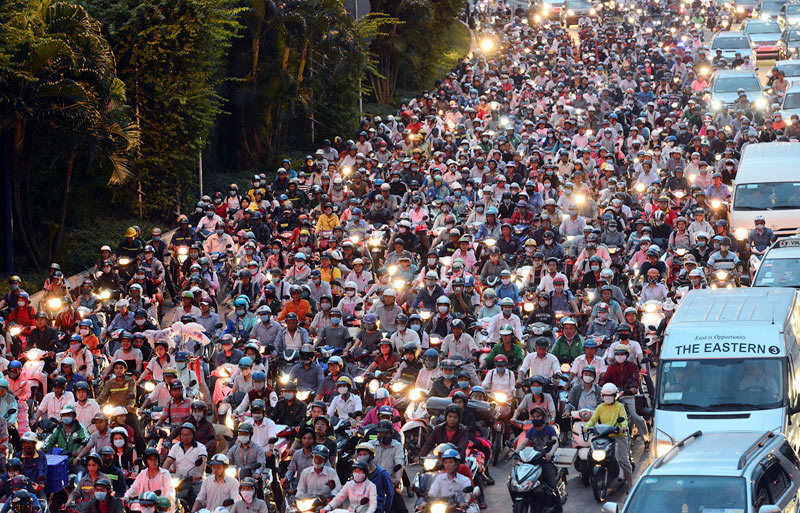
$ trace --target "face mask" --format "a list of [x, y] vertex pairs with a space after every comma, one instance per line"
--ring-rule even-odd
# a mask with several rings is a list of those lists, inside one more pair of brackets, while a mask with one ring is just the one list
[[585, 383], [590, 384], [588, 383], [593, 383], [595, 380], [595, 378], [596, 377], [588, 375], [590, 376], [583, 376], [582, 378]]
[[501, 281], [504, 284], [502, 285], [506, 285], [510, 284], [510, 281], [512, 281], [508, 278], [502, 278]]
[[137, 326], [143, 326], [145, 323], [145, 319], [136, 319], [135, 322]]
[[320, 306], [323, 311], [327, 311], [331, 309], [331, 304], [329, 303], [322, 303]]
[[419, 324], [412, 324], [411, 323], [410, 328], [415, 331], [420, 331], [421, 327]]
[[61, 419], [62, 423], [66, 425], [70, 425], [72, 424], [74, 419], [71, 417], [66, 417]]
[[542, 388], [541, 386], [537, 387], [531, 387], [531, 393], [534, 394], [541, 394], [543, 389]]
[[160, 240], [160, 236], [153, 236], [152, 239], [154, 242], [158, 242]]
[[218, 236], [222, 236], [224, 233], [224, 229], [218, 229], [214, 231]]
[[286, 400], [290, 400], [294, 398], [294, 394], [292, 393], [286, 392], [282, 394], [283, 399]]
[[354, 472], [353, 474], [353, 478], [355, 482], [359, 483], [363, 482], [366, 478], [365, 474], [361, 472]]
[[18, 307], [22, 308], [26, 306], [26, 303], [23, 301], [19, 301], [18, 303]]
[[427, 260], [429, 265], [435, 265], [437, 261], [437, 259], [435, 258], [428, 258]]
[[10, 289], [15, 291], [19, 289], [19, 286], [17, 285], [11, 285]]
[[443, 314], [444, 314], [448, 313], [449, 309], [449, 307], [447, 306], [439, 306], [438, 309], [439, 312]]
[[106, 500], [107, 496], [107, 492], [103, 491], [94, 491], [94, 496], [97, 500], [98, 501], [102, 502]]
[[726, 251], [730, 250], [730, 246], [728, 245], [721, 245], [719, 250]]
[[241, 316], [240, 317], [245, 315], [245, 310], [243, 309], [236, 309], [236, 312], [237, 316]]
[[254, 491], [252, 490], [242, 490], [240, 493], [242, 497], [243, 500], [248, 503], [252, 502], [254, 495]]
[[337, 387], [337, 390], [339, 394], [343, 395], [348, 393], [349, 392], [349, 388], [347, 387]]
[[707, 244], [706, 243], [705, 241], [697, 241], [698, 246], [702, 248], [703, 247]]
[[280, 282], [280, 278], [273, 278], [272, 281], [273, 284], [276, 284]]
[[617, 363], [623, 363], [627, 360], [627, 356], [623, 355], [615, 355], [615, 357], [614, 358]]
[[656, 277], [648, 277], [647, 280], [649, 281], [647, 282], [652, 284], [657, 282], [658, 280], [658, 278]]
[[539, 419], [533, 419], [532, 422], [533, 426], [537, 427], [541, 427], [545, 424], [545, 420], [541, 418], [537, 418]]
[[598, 266], [600, 265], [592, 265], [591, 268], [593, 271], [598, 271], [600, 267]]
[[615, 400], [614, 396], [603, 396], [602, 398], [604, 403], [608, 405], [609, 405], [613, 404]]
[[239, 437], [238, 435], [238, 440], [241, 444], [246, 445], [250, 440], [250, 436], [248, 435], [240, 435]]
[[484, 207], [480, 207], [480, 206], [475, 208], [476, 212], [481, 213], [484, 211]]
[[115, 447], [120, 448], [124, 447], [125, 444], [125, 440], [123, 439], [115, 439], [114, 442], [113, 441]]
[[469, 387], [469, 381], [459, 381], [458, 384], [459, 388], [465, 389]]

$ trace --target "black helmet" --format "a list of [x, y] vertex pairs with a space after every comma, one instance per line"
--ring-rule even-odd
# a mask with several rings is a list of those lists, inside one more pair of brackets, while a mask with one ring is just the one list
[[382, 420], [380, 421], [379, 421], [376, 428], [376, 432], [380, 433], [381, 432], [392, 432], [394, 431], [394, 427], [391, 421], [389, 420]]
[[27, 490], [21, 489], [15, 492], [11, 500], [11, 508], [15, 513], [19, 513], [31, 511], [33, 502], [31, 494]]
[[446, 417], [448, 413], [455, 413], [459, 416], [459, 420], [460, 420], [461, 414], [461, 408], [454, 404], [451, 404], [446, 407], [444, 411], [445, 417]]
[[466, 404], [467, 400], [467, 396], [466, 395], [463, 391], [459, 390], [455, 392], [454, 392], [451, 398], [451, 399], [454, 403], [456, 399], [460, 399], [464, 401]]
[[549, 339], [545, 337], [538, 337], [535, 342], [535, 346], [538, 347], [548, 348], [550, 343]]
[[148, 448], [144, 450], [143, 458], [145, 462], [146, 462], [149, 457], [154, 456], [158, 458], [160, 458], [160, 456], [158, 450], [154, 448]]

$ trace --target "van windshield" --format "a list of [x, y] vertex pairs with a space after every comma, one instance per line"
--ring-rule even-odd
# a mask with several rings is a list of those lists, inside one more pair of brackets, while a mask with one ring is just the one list
[[746, 502], [746, 481], [739, 477], [709, 476], [647, 476], [640, 480], [625, 508], [625, 512], [671, 513], [683, 511], [690, 513], [719, 512], [741, 512], [745, 510]]
[[781, 407], [784, 401], [784, 380], [785, 368], [781, 359], [759, 358], [728, 358], [726, 359], [698, 359], [665, 361], [661, 367], [658, 383], [661, 385], [658, 400], [658, 408], [673, 411], [738, 411], [771, 409]]
[[755, 279], [754, 286], [759, 287], [785, 287], [800, 288], [800, 258], [775, 258], [765, 260], [761, 265]]
[[772, 183], [741, 184], [736, 186], [734, 197], [733, 210], [787, 210], [800, 209], [800, 182], [776, 182]]

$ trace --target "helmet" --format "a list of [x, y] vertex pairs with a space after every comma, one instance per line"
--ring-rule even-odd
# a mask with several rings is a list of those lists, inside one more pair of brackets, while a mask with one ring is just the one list
[[170, 498], [165, 496], [159, 496], [156, 502], [156, 505], [159, 510], [167, 510], [171, 508], [172, 506]]
[[96, 481], [95, 482], [95, 486], [105, 486], [108, 490], [112, 490], [111, 480], [107, 477], [101, 477]]
[[158, 459], [160, 457], [159, 453], [157, 449], [150, 447], [152, 448], [149, 448], [145, 449], [143, 456], [144, 462], [145, 460], [146, 462], [149, 457], [154, 456]]
[[192, 424], [188, 422], [184, 422], [180, 427], [180, 430], [187, 429], [191, 430], [192, 433], [195, 433], [196, 429], [196, 427]]
[[313, 345], [306, 343], [301, 346], [300, 351], [300, 355], [301, 359], [306, 360], [312, 360], [314, 353]]
[[[376, 428], [376, 432], [394, 432], [394, 427], [391, 421], [385, 419], [379, 421]], [[455, 406], [454, 404], [450, 406]]]
[[212, 456], [209, 461], [209, 464], [214, 465], [214, 464], [229, 465], [229, 460], [228, 458], [225, 454], [219, 453]]
[[380, 387], [375, 391], [374, 396], [375, 400], [379, 400], [386, 399], [389, 397], [389, 393], [387, 389], [382, 387]]
[[502, 306], [514, 306], [514, 301], [512, 298], [508, 297], [504, 297], [500, 302], [501, 307]]
[[355, 448], [356, 453], [360, 450], [364, 450], [369, 451], [372, 456], [374, 456], [375, 452], [375, 448], [371, 443], [365, 442], [360, 442]]
[[368, 462], [356, 461], [353, 464], [353, 470], [358, 469], [362, 471], [365, 475], [368, 471]]
[[612, 383], [608, 383], [604, 384], [601, 390], [601, 394], [604, 395], [614, 395], [618, 393], [618, 390], [616, 386]]
[[139, 504], [146, 504], [155, 505], [156, 501], [157, 501], [158, 497], [155, 492], [148, 491], [141, 494], [139, 498]]
[[513, 334], [514, 330], [511, 324], [505, 324], [501, 326], [499, 333], [501, 335], [508, 335]]
[[419, 349], [419, 344], [415, 342], [407, 342], [403, 347], [402, 353], [405, 354], [410, 353], [414, 353], [415, 356], [418, 356], [420, 348]]
[[508, 359], [505, 355], [499, 354], [494, 357], [494, 364], [497, 366], [506, 366], [508, 363]]
[[342, 376], [337, 379], [336, 384], [337, 388], [339, 386], [346, 386], [350, 389], [354, 388], [353, 387], [353, 384], [350, 378], [346, 376]]
[[249, 423], [243, 423], [239, 425], [237, 429], [239, 434], [244, 433], [248, 433], [252, 434], [254, 429], [253, 424]]
[[323, 445], [319, 444], [320, 445], [315, 445], [312, 451], [312, 457], [315, 456], [319, 456], [323, 458], [324, 459], [328, 459], [329, 457], [329, 451], [327, 447]]
[[445, 408], [444, 412], [445, 416], [449, 413], [457, 413], [460, 419], [462, 413], [460, 407], [454, 404], [450, 404]]
[[[11, 499], [11, 509], [16, 513], [31, 511], [33, 502], [31, 494], [25, 489], [15, 491]], [[107, 479], [100, 478], [96, 484], [100, 484], [101, 480], [109, 481]]]
[[458, 450], [453, 448], [452, 449], [448, 449], [443, 452], [441, 456], [442, 460], [447, 459], [453, 459], [457, 461], [461, 460], [460, 459], [460, 455]]

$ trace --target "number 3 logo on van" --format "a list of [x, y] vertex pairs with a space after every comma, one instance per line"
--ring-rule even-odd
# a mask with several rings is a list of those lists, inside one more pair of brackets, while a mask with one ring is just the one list
[[773, 345], [769, 347], [769, 352], [772, 354], [779, 354], [780, 350], [778, 347]]

